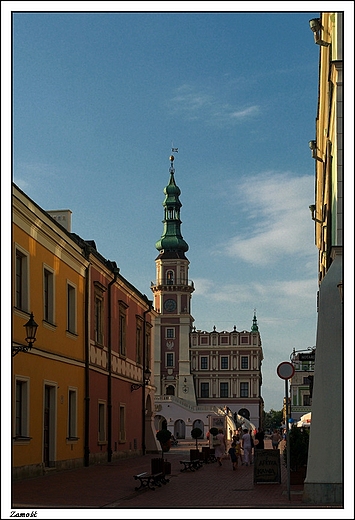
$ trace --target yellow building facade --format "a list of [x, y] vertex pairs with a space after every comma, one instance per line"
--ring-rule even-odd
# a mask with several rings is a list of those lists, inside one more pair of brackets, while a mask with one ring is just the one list
[[[319, 290], [318, 295], [318, 316], [312, 404], [312, 422], [310, 433], [307, 473], [304, 485], [303, 501], [312, 504], [343, 504], [343, 452], [341, 425], [343, 425], [343, 369], [344, 357], [343, 318], [343, 177], [346, 173], [343, 168], [343, 12], [323, 12], [318, 19], [309, 20], [315, 42], [319, 47], [319, 77], [315, 140], [310, 142], [312, 156], [315, 161], [315, 204], [310, 207], [315, 225], [315, 242], [319, 252], [318, 269]], [[335, 440], [335, 449], [329, 449], [329, 439]]]
[[[12, 321], [12, 409], [12, 461], [14, 478], [22, 478], [42, 474], [52, 468], [64, 469], [83, 465], [84, 439], [84, 404], [85, 370], [84, 356], [85, 326], [84, 294], [87, 263], [80, 248], [71, 237], [69, 232], [23, 193], [17, 186], [13, 184], [12, 255], [13, 268]], [[24, 327], [30, 316], [31, 311], [38, 326], [35, 344], [27, 353], [20, 350], [26, 343], [26, 331]]]

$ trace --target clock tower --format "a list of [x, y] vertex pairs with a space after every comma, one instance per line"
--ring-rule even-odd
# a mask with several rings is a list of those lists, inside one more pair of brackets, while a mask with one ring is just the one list
[[154, 297], [154, 307], [158, 314], [155, 324], [155, 350], [154, 383], [160, 396], [173, 395], [187, 401], [192, 405], [196, 405], [196, 399], [194, 386], [190, 368], [190, 334], [194, 320], [191, 314], [191, 296], [194, 289], [193, 282], [188, 279], [189, 261], [185, 255], [189, 248], [181, 233], [180, 209], [182, 205], [179, 199], [181, 192], [175, 181], [174, 156], [170, 155], [169, 182], [164, 189], [165, 198], [163, 202], [164, 211], [163, 234], [155, 246], [159, 253], [155, 261], [156, 265], [156, 281], [151, 286]]

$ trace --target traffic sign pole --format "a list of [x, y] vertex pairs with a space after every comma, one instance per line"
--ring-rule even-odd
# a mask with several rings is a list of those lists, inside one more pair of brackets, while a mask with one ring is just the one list
[[286, 453], [287, 475], [287, 485], [288, 499], [291, 500], [290, 493], [290, 453], [289, 430], [289, 417], [288, 386], [288, 379], [292, 378], [295, 371], [294, 367], [291, 363], [287, 362], [283, 362], [278, 365], [277, 369], [277, 373], [279, 377], [285, 380], [285, 394], [286, 416]]

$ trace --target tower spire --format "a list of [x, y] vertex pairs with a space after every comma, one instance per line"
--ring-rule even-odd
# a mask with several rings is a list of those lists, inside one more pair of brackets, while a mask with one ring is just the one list
[[251, 332], [258, 332], [258, 328], [256, 314], [256, 309], [254, 309], [254, 314], [253, 321], [252, 325]]
[[156, 242], [155, 247], [160, 252], [160, 256], [173, 253], [173, 255], [181, 258], [185, 258], [184, 253], [190, 248], [181, 235], [181, 230], [180, 209], [182, 205], [179, 198], [181, 192], [178, 186], [176, 185], [174, 176], [175, 172], [174, 163], [175, 156], [169, 155], [170, 165], [169, 171], [170, 175], [169, 183], [164, 189], [165, 198], [162, 204], [164, 208], [163, 233], [160, 240]]

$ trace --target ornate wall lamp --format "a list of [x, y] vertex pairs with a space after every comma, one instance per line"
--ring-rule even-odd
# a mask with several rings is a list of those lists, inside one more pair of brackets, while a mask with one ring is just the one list
[[32, 349], [33, 344], [36, 340], [36, 336], [38, 325], [34, 320], [34, 317], [32, 312], [31, 311], [30, 317], [28, 321], [24, 326], [26, 329], [26, 336], [25, 340], [27, 343], [27, 345], [18, 345], [14, 347], [13, 345], [12, 349], [12, 357], [13, 357], [20, 352], [27, 352]]
[[310, 28], [314, 34], [314, 40], [316, 44], [323, 46], [328, 46], [331, 44], [321, 39], [321, 33], [322, 29], [321, 20], [320, 18], [316, 18], [309, 20], [309, 22]]
[[312, 158], [318, 160], [319, 162], [323, 162], [323, 159], [319, 158], [317, 154], [317, 144], [315, 140], [310, 140], [308, 144], [309, 144], [309, 148], [311, 149], [312, 154]]
[[147, 367], [144, 371], [144, 375], [143, 373], [144, 378], [144, 382], [140, 384], [131, 384], [131, 392], [138, 389], [148, 385], [150, 381], [151, 373], [150, 369]]

